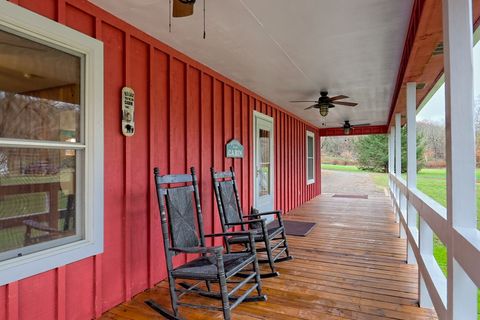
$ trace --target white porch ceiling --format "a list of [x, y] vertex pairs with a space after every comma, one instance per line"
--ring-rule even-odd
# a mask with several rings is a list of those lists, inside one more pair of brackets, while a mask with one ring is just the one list
[[[344, 120], [349, 120], [353, 123], [386, 124], [411, 11], [413, 0], [240, 0], [206, 0], [207, 38], [202, 38], [203, 29], [202, 0], [197, 0], [194, 16], [172, 19], [172, 33], [168, 32], [168, 0], [89, 0], [149, 34], [206, 65], [313, 124], [319, 127], [339, 127]], [[289, 100], [317, 100], [320, 89], [328, 89], [330, 97], [341, 93], [351, 97], [346, 100], [360, 103], [356, 108], [338, 106], [332, 109], [326, 118], [322, 118], [316, 109], [303, 110], [311, 104], [305, 103], [292, 104]]]

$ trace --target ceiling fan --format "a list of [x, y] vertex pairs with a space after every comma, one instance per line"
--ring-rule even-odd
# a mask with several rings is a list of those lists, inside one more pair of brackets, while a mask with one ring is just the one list
[[314, 102], [315, 104], [304, 109], [319, 108], [320, 114], [324, 117], [328, 115], [329, 108], [334, 108], [335, 104], [338, 105], [354, 107], [358, 105], [357, 103], [349, 102], [337, 101], [348, 98], [350, 97], [344, 95], [340, 95], [332, 97], [328, 97], [328, 91], [324, 90], [320, 92], [320, 96], [317, 101], [289, 101], [293, 103], [304, 102]]
[[173, 0], [173, 17], [184, 17], [189, 16], [193, 14], [194, 6], [196, 0]]
[[360, 124], [351, 125], [349, 120], [345, 120], [342, 127], [345, 135], [349, 135], [351, 132], [355, 127], [366, 126], [370, 125], [370, 123], [366, 123]]
[[[171, 0], [169, 0], [169, 28], [169, 32], [171, 32], [172, 25], [171, 18], [174, 17], [174, 18], [185, 17], [193, 15], [194, 11], [194, 6], [197, 0], [173, 0], [173, 6], [171, 4]], [[203, 39], [207, 38], [206, 37], [206, 17], [205, 0], [203, 0]], [[170, 11], [173, 8], [173, 12]]]

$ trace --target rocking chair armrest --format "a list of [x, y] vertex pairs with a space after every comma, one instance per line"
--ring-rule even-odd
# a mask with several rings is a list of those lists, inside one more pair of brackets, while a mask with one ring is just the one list
[[[277, 217], [278, 222], [281, 227], [283, 227], [283, 219], [282, 210], [276, 210], [272, 211], [263, 212], [255, 214], [250, 214], [250, 217], [258, 217], [275, 214]], [[247, 217], [249, 216], [244, 216]]]
[[250, 249], [251, 252], [256, 255], [256, 249], [255, 244], [254, 235], [252, 231], [237, 231], [233, 232], [218, 233], [210, 234], [206, 234], [205, 237], [219, 237], [238, 236], [248, 236], [249, 241]]
[[250, 216], [255, 217], [269, 215], [274, 214], [278, 216], [281, 216], [282, 215], [282, 211], [280, 210], [273, 210], [275, 211], [270, 211], [253, 214], [250, 214]]
[[193, 253], [191, 254], [197, 253], [206, 254], [204, 253], [215, 254], [219, 254], [223, 252], [223, 247], [221, 246], [216, 246], [214, 247], [186, 247], [182, 248], [174, 247], [170, 248], [169, 250], [182, 253]]
[[217, 237], [234, 236], [248, 236], [253, 232], [247, 231], [236, 231], [232, 232], [219, 233], [209, 234], [205, 234], [205, 237]]
[[[230, 226], [243, 225], [247, 225], [259, 222], [261, 223], [265, 221], [264, 219], [257, 219], [259, 218], [252, 219], [254, 218], [253, 216], [251, 220], [247, 221], [235, 222], [230, 223], [226, 223], [224, 224]], [[246, 217], [248, 217], [247, 215]], [[248, 219], [250, 219], [249, 217]]]

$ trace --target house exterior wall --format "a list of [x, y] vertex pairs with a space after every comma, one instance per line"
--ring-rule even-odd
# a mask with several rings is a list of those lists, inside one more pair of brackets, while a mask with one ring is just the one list
[[[245, 211], [251, 206], [253, 198], [253, 161], [252, 157], [253, 111], [259, 111], [274, 118], [275, 160], [275, 207], [287, 212], [307, 201], [320, 193], [320, 170], [315, 170], [316, 180], [314, 184], [306, 185], [306, 129], [315, 133], [316, 168], [320, 168], [319, 131], [306, 123], [252, 92], [160, 42], [84, 0], [10, 0], [16, 4], [103, 41], [105, 53], [105, 137], [105, 204], [104, 253], [0, 287], [0, 319], [89, 319], [96, 316], [161, 281], [166, 276], [158, 212], [153, 177], [153, 167], [158, 166], [162, 173], [184, 173], [191, 165], [196, 167], [201, 183], [201, 196], [207, 232], [221, 230], [213, 196], [209, 169], [213, 165], [218, 171], [235, 167]], [[136, 95], [136, 135], [126, 139], [121, 133], [121, 88], [126, 85], [134, 88]], [[224, 144], [234, 137], [245, 146], [245, 159], [224, 159]], [[177, 264], [185, 261], [186, 256], [178, 256]]]

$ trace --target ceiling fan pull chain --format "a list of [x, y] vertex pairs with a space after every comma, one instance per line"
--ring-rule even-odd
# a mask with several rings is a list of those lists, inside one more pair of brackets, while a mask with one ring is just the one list
[[171, 33], [172, 17], [172, 11], [171, 13], [172, 7], [172, 0], [169, 0], [169, 32]]
[[206, 37], [206, 9], [205, 0], [203, 0], [203, 39], [207, 38]]

